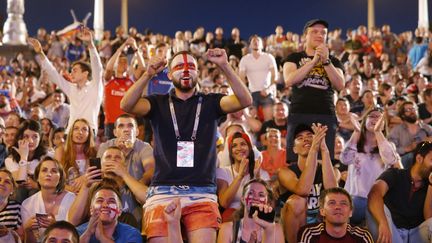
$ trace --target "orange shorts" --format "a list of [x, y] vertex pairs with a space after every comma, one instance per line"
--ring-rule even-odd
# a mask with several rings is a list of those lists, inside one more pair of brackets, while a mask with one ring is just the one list
[[[221, 217], [219, 212], [217, 203], [211, 202], [203, 202], [199, 203], [195, 203], [189, 206], [182, 208], [182, 215], [181, 220], [182, 226], [185, 230], [187, 232], [203, 228], [213, 228], [218, 229], [220, 225], [221, 221]], [[157, 206], [149, 210], [145, 210], [143, 221], [143, 232], [147, 237], [147, 239], [154, 237], [168, 237], [167, 224], [164, 214], [165, 205], [162, 206]]]

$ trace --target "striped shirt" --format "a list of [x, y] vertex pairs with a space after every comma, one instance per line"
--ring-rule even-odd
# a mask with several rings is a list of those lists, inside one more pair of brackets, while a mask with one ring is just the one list
[[21, 205], [19, 202], [12, 200], [8, 200], [8, 204], [1, 210], [0, 215], [0, 224], [1, 224], [7, 227], [7, 228], [16, 230], [22, 224], [21, 211]]
[[333, 237], [328, 234], [325, 229], [325, 223], [318, 223], [312, 224], [307, 225], [300, 229], [298, 236], [298, 242], [305, 243], [334, 243], [338, 242], [349, 243], [372, 243], [374, 242], [370, 233], [366, 230], [357, 226], [351, 226], [349, 223], [347, 226], [347, 230], [346, 234], [342, 237], [338, 238]]

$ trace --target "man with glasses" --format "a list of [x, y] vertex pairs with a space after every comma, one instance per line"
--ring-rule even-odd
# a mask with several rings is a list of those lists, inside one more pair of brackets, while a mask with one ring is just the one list
[[432, 138], [432, 128], [431, 126], [420, 121], [418, 117], [417, 106], [411, 101], [405, 101], [399, 108], [398, 112], [398, 116], [402, 119], [403, 123], [396, 126], [391, 130], [388, 139], [396, 145], [397, 151], [401, 156], [403, 166], [406, 168], [411, 167], [414, 156], [413, 158], [413, 152], [416, 147], [420, 142], [425, 141], [430, 141]]
[[431, 233], [432, 223], [432, 152], [432, 143], [427, 141], [419, 144], [416, 149], [414, 155], [414, 163], [411, 168], [403, 169], [391, 168], [382, 173], [373, 186], [368, 196], [368, 207], [369, 211], [366, 216], [367, 226], [375, 241], [384, 243], [391, 242], [399, 242], [414, 243], [429, 242]]

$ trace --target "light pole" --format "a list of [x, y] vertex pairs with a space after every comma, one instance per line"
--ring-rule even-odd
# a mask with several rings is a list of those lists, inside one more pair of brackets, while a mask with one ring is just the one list
[[100, 39], [101, 41], [103, 37], [104, 25], [104, 0], [95, 0], [94, 9], [94, 16], [93, 27], [95, 31], [95, 39], [99, 41]]
[[419, 28], [424, 28], [425, 31], [427, 31], [429, 27], [428, 8], [428, 0], [419, 0], [418, 5], [419, 5], [418, 14], [419, 14], [418, 25]]
[[121, 0], [121, 24], [126, 34], [128, 31], [128, 0]]
[[368, 29], [369, 33], [372, 33], [372, 31], [375, 26], [375, 15], [374, 4], [374, 0], [368, 0]]

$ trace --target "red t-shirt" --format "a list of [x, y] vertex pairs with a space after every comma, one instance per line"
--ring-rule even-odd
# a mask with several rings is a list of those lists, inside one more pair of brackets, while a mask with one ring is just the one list
[[267, 172], [268, 172], [271, 178], [277, 172], [279, 168], [285, 167], [287, 166], [286, 159], [286, 150], [282, 148], [282, 149], [277, 152], [276, 159], [272, 159], [269, 154], [267, 150], [265, 150], [261, 152], [263, 158], [261, 168]]
[[105, 124], [114, 123], [117, 117], [125, 113], [120, 107], [121, 100], [126, 92], [134, 83], [131, 79], [127, 78], [114, 78], [105, 84], [104, 91], [104, 104], [105, 120]]

